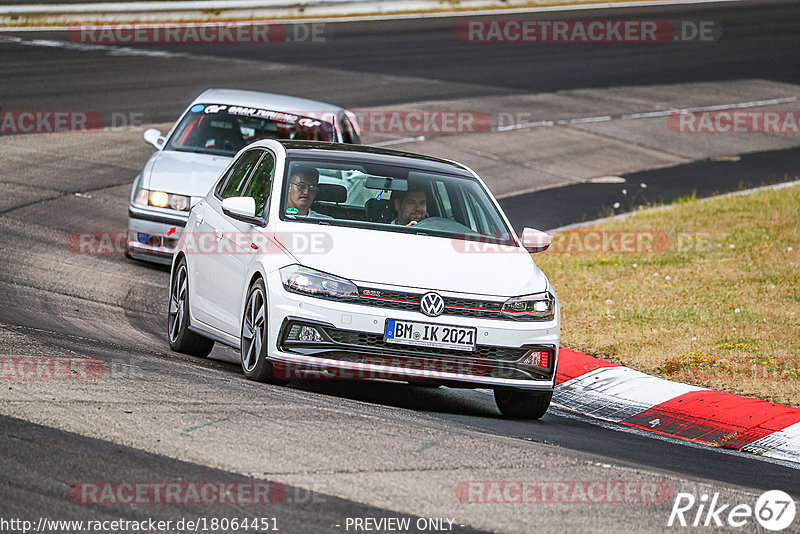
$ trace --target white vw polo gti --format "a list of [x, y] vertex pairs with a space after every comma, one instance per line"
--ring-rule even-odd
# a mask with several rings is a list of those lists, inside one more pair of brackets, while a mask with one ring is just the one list
[[217, 341], [240, 350], [243, 373], [251, 379], [276, 383], [305, 378], [388, 379], [430, 385], [493, 389], [498, 408], [507, 417], [540, 418], [548, 409], [554, 388], [560, 332], [560, 311], [554, 289], [530, 256], [549, 247], [549, 235], [526, 227], [519, 238], [486, 186], [474, 172], [461, 164], [431, 157], [364, 146], [264, 139], [241, 150], [206, 196], [192, 208], [174, 255], [170, 280], [168, 337], [172, 350], [205, 357]]

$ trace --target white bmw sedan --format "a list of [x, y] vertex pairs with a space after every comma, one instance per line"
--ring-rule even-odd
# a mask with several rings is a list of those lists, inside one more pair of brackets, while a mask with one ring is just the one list
[[540, 418], [549, 406], [554, 385], [560, 333], [560, 311], [555, 291], [530, 255], [548, 247], [549, 235], [526, 227], [519, 238], [479, 176], [456, 162], [372, 147], [296, 141], [263, 140], [242, 149], [206, 196], [192, 208], [185, 230], [177, 245], [171, 269], [168, 336], [172, 350], [199, 356], [207, 356], [216, 341], [240, 350], [243, 373], [250, 379], [280, 384], [292, 379], [390, 379], [428, 385], [493, 389], [498, 408], [507, 417]]
[[283, 95], [228, 89], [209, 89], [198, 96], [186, 109], [166, 137], [153, 128], [144, 133], [145, 140], [157, 149], [136, 178], [132, 187], [129, 210], [128, 255], [136, 259], [170, 264], [175, 246], [186, 223], [190, 206], [205, 195], [236, 153], [250, 143], [266, 138], [297, 139], [333, 142], [360, 143], [358, 125], [355, 114], [331, 104]]

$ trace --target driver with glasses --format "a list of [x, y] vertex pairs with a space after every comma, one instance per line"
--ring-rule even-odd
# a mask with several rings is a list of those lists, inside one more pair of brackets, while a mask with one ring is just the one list
[[314, 202], [319, 191], [319, 174], [317, 169], [312, 166], [298, 166], [293, 169], [289, 181], [289, 188], [287, 198], [287, 203], [285, 212], [289, 215], [320, 218], [330, 219], [330, 216], [311, 210], [310, 207]]

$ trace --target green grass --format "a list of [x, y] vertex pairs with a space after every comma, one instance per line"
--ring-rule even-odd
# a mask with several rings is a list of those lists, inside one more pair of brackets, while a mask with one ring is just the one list
[[670, 379], [800, 407], [800, 186], [700, 202], [694, 194], [664, 209], [643, 210], [623, 220], [613, 220], [578, 231], [578, 237], [594, 232], [633, 237], [644, 232], [661, 232], [662, 246], [651, 252], [614, 253], [604, 250], [589, 253], [562, 246], [534, 257], [558, 291], [563, 313], [562, 345]]

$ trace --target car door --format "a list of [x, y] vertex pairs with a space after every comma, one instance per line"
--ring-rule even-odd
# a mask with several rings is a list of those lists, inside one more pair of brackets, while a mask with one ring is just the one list
[[215, 188], [213, 195], [208, 195], [202, 205], [202, 210], [197, 213], [194, 240], [197, 250], [194, 255], [193, 268], [196, 282], [194, 290], [201, 304], [193, 314], [198, 320], [211, 327], [225, 331], [224, 326], [230, 322], [224, 316], [224, 308], [220, 300], [221, 291], [218, 287], [221, 281], [218, 257], [228, 252], [228, 242], [224, 241], [223, 226], [223, 215], [221, 209], [221, 199], [233, 196], [240, 196], [250, 176], [264, 153], [264, 149], [250, 149], [241, 154], [231, 166]]
[[222, 198], [217, 199], [219, 205], [215, 207], [213, 221], [215, 234], [220, 234], [222, 253], [214, 255], [210, 260], [211, 266], [210, 271], [215, 275], [208, 288], [214, 293], [208, 297], [214, 302], [217, 313], [216, 326], [231, 335], [240, 336], [241, 303], [247, 290], [247, 273], [265, 240], [253, 235], [263, 229], [260, 227], [231, 217], [223, 213], [221, 207], [222, 200], [231, 196], [240, 196], [251, 197], [255, 199], [257, 217], [263, 217], [271, 191], [275, 168], [275, 157], [269, 150], [264, 152], [254, 171], [250, 173], [247, 183], [233, 194], [233, 190], [223, 192]]

